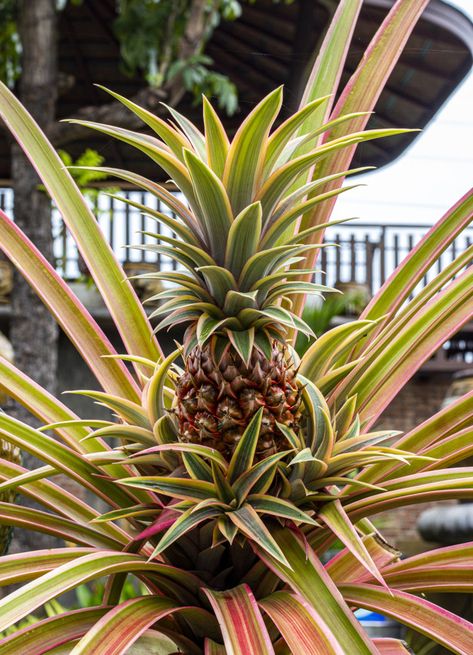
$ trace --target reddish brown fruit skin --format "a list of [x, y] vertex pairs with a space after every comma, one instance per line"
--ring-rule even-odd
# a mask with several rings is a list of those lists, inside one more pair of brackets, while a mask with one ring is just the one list
[[179, 437], [181, 441], [205, 445], [217, 449], [226, 457], [231, 455], [251, 419], [260, 407], [264, 407], [261, 431], [257, 448], [257, 459], [288, 449], [288, 444], [276, 424], [278, 422], [297, 430], [299, 425], [301, 399], [296, 380], [296, 372], [292, 362], [281, 345], [274, 341], [270, 360], [254, 347], [248, 366], [232, 346], [228, 346], [218, 362], [213, 354], [212, 341], [202, 347], [196, 346], [186, 358], [186, 368], [177, 385], [177, 401], [175, 409], [179, 424]]

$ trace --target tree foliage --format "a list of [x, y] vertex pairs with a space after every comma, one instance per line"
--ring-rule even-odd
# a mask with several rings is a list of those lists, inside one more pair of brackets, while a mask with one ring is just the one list
[[[229, 115], [233, 114], [238, 106], [236, 87], [227, 76], [214, 71], [214, 61], [205, 53], [205, 46], [216, 28], [222, 20], [232, 21], [238, 19], [242, 12], [242, 3], [238, 0], [117, 0], [117, 15], [113, 28], [120, 44], [121, 67], [125, 74], [142, 76], [150, 86], [160, 88], [178, 79], [186, 90], [192, 94], [196, 103], [200, 102], [202, 94], [215, 97], [220, 107]], [[18, 0], [0, 0], [0, 79], [12, 88], [21, 74], [21, 45], [17, 27]], [[189, 23], [194, 20], [196, 6], [202, 6], [204, 29], [196, 37], [199, 42], [193, 44], [192, 53], [183, 52], [182, 41], [187, 38]], [[56, 0], [57, 11], [63, 11], [70, 5], [81, 5], [83, 0]], [[281, 0], [289, 4], [294, 0]], [[258, 0], [249, 0], [253, 4]]]

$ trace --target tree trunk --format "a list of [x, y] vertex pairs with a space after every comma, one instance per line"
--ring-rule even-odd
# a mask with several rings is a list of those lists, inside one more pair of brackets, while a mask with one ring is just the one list
[[[56, 41], [56, 13], [55, 0], [19, 0], [19, 30], [22, 46], [22, 72], [19, 90], [19, 98], [41, 126], [50, 125], [55, 119], [57, 68]], [[54, 394], [56, 390], [57, 347], [58, 328], [50, 313], [19, 274], [15, 273], [11, 307], [10, 338], [14, 351], [15, 365], [50, 392]], [[51, 224], [51, 203], [46, 193], [38, 190], [39, 180], [33, 168], [16, 143], [12, 148], [11, 156], [14, 197], [14, 220], [24, 233], [30, 238], [49, 261], [53, 262], [53, 244]], [[53, 542], [48, 536], [23, 530], [16, 530], [13, 547], [14, 551], [50, 547]], [[16, 405], [8, 412], [31, 425], [34, 418], [23, 408]], [[27, 468], [37, 467], [38, 461], [24, 453], [22, 458]]]

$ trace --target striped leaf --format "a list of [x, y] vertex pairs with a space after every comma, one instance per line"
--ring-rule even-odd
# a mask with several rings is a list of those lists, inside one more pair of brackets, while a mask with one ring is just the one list
[[[224, 472], [227, 468], [227, 462], [218, 450], [204, 445], [189, 443], [179, 442], [177, 443], [171, 443], [153, 447], [142, 451], [137, 455], [139, 456], [146, 455], [151, 453], [172, 452], [191, 453], [215, 462]], [[131, 458], [135, 459], [136, 457]]]
[[8, 127], [33, 164], [72, 234], [129, 352], [156, 360], [160, 357], [160, 351], [142, 307], [130, 283], [124, 283], [125, 276], [99, 226], [87, 205], [83, 196], [64, 167], [62, 162], [36, 123], [6, 86], [0, 84], [0, 114]]
[[473, 298], [473, 270], [468, 269], [434, 298], [402, 329], [391, 339], [389, 344], [379, 353], [374, 349], [363, 362], [356, 367], [341, 387], [351, 395], [356, 394], [361, 419], [369, 417], [371, 425], [399, 390], [427, 359], [452, 335], [466, 322], [471, 319], [471, 302]]
[[0, 433], [2, 438], [30, 453], [75, 480], [82, 486], [88, 488], [107, 502], [116, 503], [126, 502], [127, 495], [113, 483], [100, 477], [101, 470], [71, 449], [52, 438], [4, 414], [0, 414]]
[[290, 502], [281, 498], [262, 494], [252, 494], [248, 496], [247, 501], [258, 513], [271, 515], [301, 523], [306, 523], [316, 526], [321, 525], [305, 512], [302, 511]]
[[223, 264], [224, 253], [221, 245], [225, 241], [233, 219], [232, 210], [226, 189], [221, 181], [217, 176], [202, 160], [189, 150], [184, 150], [184, 156], [191, 178], [195, 194], [201, 209], [200, 214], [202, 225], [211, 248], [211, 252], [218, 265]]
[[228, 234], [225, 257], [225, 267], [229, 269], [235, 277], [239, 277], [244, 266], [250, 257], [256, 254], [258, 247], [262, 226], [262, 213], [261, 204], [259, 202], [246, 206], [235, 219], [232, 224]]
[[192, 575], [162, 564], [148, 562], [143, 558], [133, 554], [102, 550], [97, 552], [77, 558], [72, 562], [66, 563], [41, 577], [26, 584], [20, 589], [8, 595], [0, 600], [0, 632], [19, 621], [45, 603], [79, 585], [102, 576], [122, 572], [149, 572], [167, 578], [170, 582], [175, 579], [180, 581], [182, 585], [191, 585], [197, 592], [196, 581]]
[[97, 401], [104, 406], [115, 412], [125, 421], [143, 428], [149, 430], [150, 426], [149, 420], [145, 412], [140, 405], [125, 398], [121, 398], [113, 395], [98, 391], [89, 390], [76, 390], [72, 392], [65, 392], [77, 395], [81, 395], [89, 397]]
[[205, 646], [204, 655], [227, 655], [226, 647], [221, 644], [217, 643], [212, 640], [207, 638], [205, 641]]
[[205, 500], [208, 498], [216, 498], [216, 490], [214, 485], [208, 482], [200, 480], [193, 480], [185, 478], [177, 478], [161, 476], [137, 476], [129, 478], [125, 478], [118, 481], [120, 485], [152, 490], [157, 491], [165, 495], [178, 498], [185, 500]]
[[176, 519], [163, 536], [153, 551], [151, 559], [156, 557], [165, 550], [178, 539], [203, 522], [217, 517], [222, 514], [222, 508], [217, 503], [214, 507], [214, 505], [198, 507], [200, 506], [193, 507], [183, 513]]
[[99, 382], [107, 391], [137, 400], [139, 392], [136, 385], [123, 363], [113, 359], [104, 359], [104, 356], [117, 354], [111, 343], [88, 311], [74, 295], [68, 286], [34, 245], [0, 209], [0, 246], [46, 305], [77, 349], [84, 355], [84, 359]]
[[[353, 75], [343, 90], [330, 117], [334, 118], [347, 113], [372, 111], [417, 21], [429, 0], [398, 0], [393, 6], [373, 38]], [[309, 78], [302, 101], [313, 98], [312, 92], [316, 89], [317, 95], [335, 90], [335, 86], [327, 91], [325, 85], [325, 75], [321, 75], [321, 71], [334, 70], [335, 75], [328, 77], [329, 82], [337, 80], [343, 67], [345, 55], [354, 26], [354, 22], [362, 4], [356, 0], [340, 3], [338, 17], [344, 16], [343, 23], [334, 19], [326, 38], [331, 45], [328, 52], [323, 50]], [[318, 169], [317, 177], [348, 169], [356, 150], [356, 144], [352, 144], [349, 148], [333, 152]], [[304, 217], [300, 227], [304, 230], [314, 225], [327, 222], [333, 210], [334, 201], [322, 204]], [[337, 127], [330, 135], [330, 138], [338, 138], [365, 127], [368, 119], [366, 115]], [[295, 300], [294, 311], [301, 316], [305, 300], [301, 297]], [[322, 242], [324, 232], [318, 232], [308, 237], [309, 242]], [[313, 252], [308, 257], [309, 267], [314, 267], [318, 252]], [[322, 190], [328, 190], [342, 185], [341, 179]], [[336, 57], [330, 61], [332, 47], [342, 60]], [[320, 90], [319, 79], [324, 86]]]
[[230, 483], [234, 482], [238, 477], [249, 470], [252, 466], [260, 432], [263, 413], [262, 406], [255, 414], [248, 425], [239, 441], [230, 461], [227, 476]]
[[275, 624], [289, 648], [292, 655], [345, 655], [346, 651], [342, 651], [336, 635], [332, 634], [318, 612], [316, 606], [312, 606], [301, 598], [286, 591], [278, 591], [259, 601], [259, 605]]
[[214, 109], [206, 97], [203, 95], [203, 114], [205, 133], [205, 144], [208, 164], [216, 175], [220, 178], [223, 176], [227, 155], [229, 148], [229, 142], [224, 128]]
[[228, 191], [232, 207], [235, 214], [240, 212], [253, 201], [263, 167], [268, 135], [273, 123], [279, 112], [282, 102], [282, 88], [281, 86], [263, 99], [252, 111], [239, 128], [230, 146], [225, 166], [223, 181]]
[[274, 539], [270, 531], [266, 526], [253, 507], [247, 503], [237, 510], [227, 513], [228, 517], [234, 524], [248, 539], [281, 564], [285, 566], [290, 566], [282, 550]]
[[303, 598], [311, 608], [315, 608], [332, 638], [337, 644], [338, 649], [337, 653], [351, 653], [377, 655], [377, 651], [367, 637], [340, 593], [309, 546], [290, 531], [280, 528], [276, 528], [271, 532], [289, 562], [290, 568], [285, 566], [257, 547], [258, 554], [282, 581], [290, 586], [292, 590]]
[[195, 153], [198, 154], [201, 159], [205, 161], [206, 157], [206, 152], [205, 137], [195, 125], [185, 116], [171, 106], [161, 103], [169, 112], [177, 124], [192, 146]]
[[375, 579], [383, 585], [385, 585], [384, 580], [376, 565], [370, 555], [363, 542], [342, 506], [339, 499], [325, 504], [318, 514], [328, 527]]
[[355, 585], [340, 585], [340, 590], [347, 602], [356, 606], [386, 615], [410, 627], [449, 649], [458, 655], [470, 655], [473, 648], [473, 624], [441, 607], [427, 600], [394, 589], [386, 590], [373, 585], [363, 584]]
[[91, 451], [106, 450], [106, 446], [98, 440], [82, 446], [81, 441], [88, 436], [90, 421], [82, 423], [71, 410], [41, 387], [30, 378], [20, 371], [11, 363], [0, 356], [0, 385], [8, 394], [22, 404], [36, 417], [50, 425], [60, 437], [62, 441], [75, 450], [84, 452]]
[[75, 119], [67, 119], [69, 123], [83, 126], [99, 132], [123, 142], [136, 148], [145, 154], [159, 166], [163, 168], [172, 178], [182, 191], [193, 208], [197, 209], [196, 200], [193, 191], [190, 178], [186, 166], [179, 161], [164, 144], [157, 139], [151, 136], [119, 127], [90, 121], [86, 121]]
[[271, 135], [268, 140], [266, 157], [264, 166], [265, 174], [265, 178], [271, 172], [280, 155], [291, 138], [298, 129], [311, 118], [319, 108], [329, 104], [330, 94], [313, 100], [307, 103], [301, 103], [301, 108], [282, 123]]
[[341, 0], [331, 22], [309, 76], [300, 103], [300, 107], [307, 106], [313, 99], [329, 94], [329, 101], [321, 106], [305, 120], [299, 131], [300, 134], [307, 134], [323, 124], [330, 113], [336, 94], [351, 40], [362, 4], [362, 0]]
[[184, 148], [188, 147], [189, 143], [182, 135], [182, 134], [167, 123], [158, 116], [134, 103], [125, 97], [101, 85], [97, 84], [98, 87], [120, 102], [136, 115], [158, 135], [169, 147], [178, 158], [182, 160], [183, 156], [182, 152]]
[[57, 653], [56, 648], [66, 643], [67, 653], [70, 654], [71, 643], [80, 638], [109, 610], [106, 606], [75, 610], [38, 621], [12, 633], [11, 635], [0, 640], [0, 652], [4, 655], [18, 655], [18, 653], [34, 653], [38, 655]]
[[253, 327], [247, 330], [226, 330], [226, 332], [230, 341], [241, 358], [246, 365], [249, 366], [254, 344], [255, 328]]
[[43, 574], [48, 572], [63, 564], [83, 555], [93, 552], [94, 549], [85, 547], [77, 548], [68, 547], [33, 551], [33, 553], [17, 553], [3, 556], [0, 561], [0, 585], [3, 586], [18, 583], [37, 578]]
[[[248, 655], [252, 653], [260, 655], [274, 655], [274, 651], [270, 637], [251, 589], [246, 585], [241, 585], [232, 589], [221, 592], [208, 589], [203, 590], [207, 596], [217, 617], [221, 629], [227, 655]], [[205, 650], [213, 655], [216, 650]]]
[[164, 618], [182, 609], [174, 602], [165, 597], [151, 596], [143, 596], [128, 600], [111, 609], [98, 620], [79, 641], [70, 652], [70, 655], [88, 655], [92, 653], [96, 655], [121, 655], [127, 652], [130, 646], [150, 627]]

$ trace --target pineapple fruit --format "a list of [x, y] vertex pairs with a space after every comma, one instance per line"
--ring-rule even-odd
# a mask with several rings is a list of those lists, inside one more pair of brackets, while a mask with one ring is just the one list
[[255, 455], [260, 459], [283, 450], [287, 445], [276, 423], [281, 423], [297, 431], [300, 419], [301, 394], [296, 381], [296, 371], [292, 357], [277, 341], [273, 340], [270, 358], [253, 346], [248, 365], [231, 344], [226, 344], [220, 357], [216, 353], [219, 337], [214, 336], [203, 346], [195, 346], [186, 359], [186, 370], [178, 380], [176, 411], [179, 422], [179, 434], [182, 441], [197, 443], [215, 448], [226, 457], [230, 456], [252, 417], [262, 406], [263, 414], [259, 440]]

